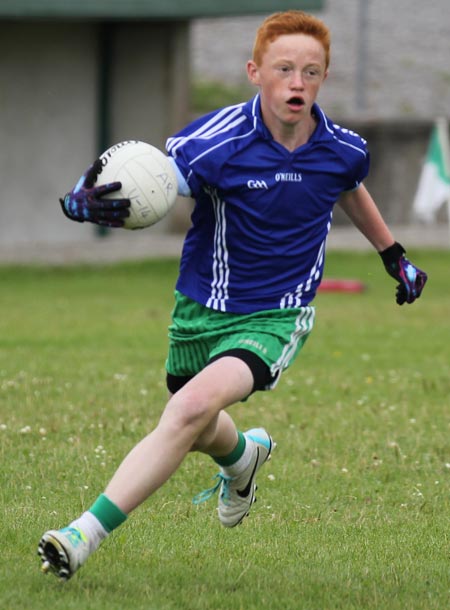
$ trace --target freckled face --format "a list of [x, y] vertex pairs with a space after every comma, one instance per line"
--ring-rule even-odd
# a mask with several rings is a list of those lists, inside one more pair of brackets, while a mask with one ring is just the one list
[[257, 66], [252, 60], [247, 63], [247, 71], [250, 82], [260, 88], [261, 106], [264, 120], [269, 129], [275, 124], [294, 125], [311, 116], [311, 108], [317, 97], [320, 87], [327, 75], [325, 50], [319, 41], [311, 36], [303, 34], [281, 35], [270, 44], [263, 56], [261, 65]]

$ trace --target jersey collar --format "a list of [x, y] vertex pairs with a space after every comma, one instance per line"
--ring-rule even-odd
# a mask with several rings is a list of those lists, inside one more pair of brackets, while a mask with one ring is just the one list
[[[252, 99], [245, 103], [244, 107], [244, 111], [253, 123], [255, 129], [264, 139], [271, 140], [273, 139], [272, 135], [262, 120], [260, 96], [258, 92]], [[310, 138], [309, 143], [316, 141], [320, 141], [333, 139], [333, 134], [334, 132], [331, 120], [326, 115], [317, 103], [313, 103], [312, 111], [317, 119], [317, 126]]]

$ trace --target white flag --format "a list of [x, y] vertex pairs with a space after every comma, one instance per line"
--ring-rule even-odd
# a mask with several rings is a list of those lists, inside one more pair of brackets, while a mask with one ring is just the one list
[[413, 205], [413, 209], [415, 217], [420, 220], [429, 223], [435, 220], [436, 214], [443, 205], [450, 202], [450, 158], [447, 120], [441, 119], [437, 121], [432, 133], [427, 154], [423, 167]]

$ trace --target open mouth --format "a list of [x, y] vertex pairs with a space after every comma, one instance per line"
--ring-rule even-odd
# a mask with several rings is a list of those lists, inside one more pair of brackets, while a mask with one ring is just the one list
[[305, 104], [305, 102], [303, 98], [299, 96], [294, 96], [287, 100], [287, 102], [288, 106], [292, 109], [294, 110], [298, 110], [302, 108]]

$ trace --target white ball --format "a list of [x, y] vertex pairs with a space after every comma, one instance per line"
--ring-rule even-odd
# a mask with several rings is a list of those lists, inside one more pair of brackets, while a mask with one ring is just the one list
[[177, 193], [177, 181], [175, 172], [167, 156], [153, 145], [139, 141], [131, 140], [118, 143], [107, 150], [100, 156], [103, 168], [96, 181], [96, 185], [106, 184], [117, 181], [122, 182], [122, 189], [105, 196], [109, 198], [126, 198], [131, 200], [130, 216], [125, 219], [124, 228], [129, 229], [137, 229], [151, 226], [163, 218], [170, 210], [176, 201]]

